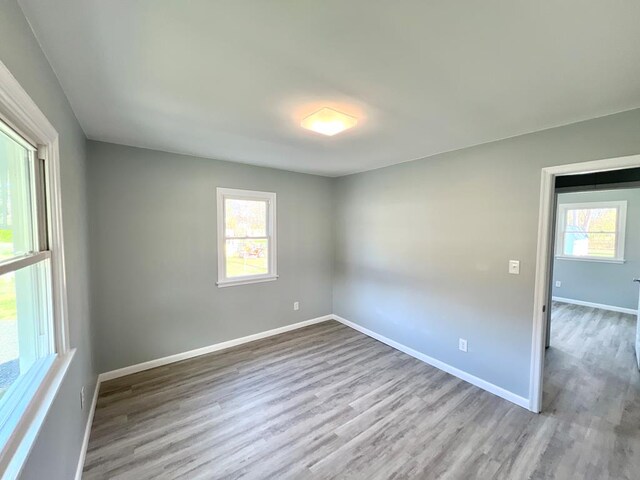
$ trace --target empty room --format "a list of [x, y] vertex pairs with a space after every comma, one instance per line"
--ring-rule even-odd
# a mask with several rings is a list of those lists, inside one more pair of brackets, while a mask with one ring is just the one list
[[0, 0], [0, 478], [25, 480], [322, 479], [622, 479], [640, 479], [640, 325], [640, 3], [630, 0], [438, 2], [434, 1], [140, 0]]

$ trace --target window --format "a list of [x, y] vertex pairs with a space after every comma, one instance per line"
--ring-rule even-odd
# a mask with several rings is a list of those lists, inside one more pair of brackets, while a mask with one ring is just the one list
[[277, 279], [276, 266], [276, 193], [221, 188], [217, 188], [218, 219], [218, 286], [221, 287], [268, 281]]
[[47, 247], [46, 219], [44, 215], [44, 194], [40, 162], [36, 157], [36, 148], [23, 140], [4, 123], [0, 123], [0, 429], [12, 410], [11, 406], [22, 393], [25, 383], [30, 376], [54, 351], [52, 328], [50, 282], [50, 253]]
[[5, 478], [17, 478], [73, 358], [75, 350], [70, 348], [66, 318], [66, 297], [60, 189], [58, 133], [0, 61], [0, 470]]
[[557, 258], [584, 260], [618, 262], [624, 262], [624, 243], [627, 201], [612, 201], [608, 202], [594, 202], [575, 204], [558, 204], [558, 217], [556, 253]]
[[33, 393], [33, 386], [37, 387], [43, 376], [51, 365], [55, 353], [52, 317], [51, 280], [50, 265], [51, 253], [48, 249], [48, 244], [44, 203], [45, 194], [43, 176], [44, 169], [37, 157], [35, 147], [24, 140], [4, 123], [0, 121], [0, 431], [5, 435], [13, 430], [19, 417], [15, 415], [16, 411]]

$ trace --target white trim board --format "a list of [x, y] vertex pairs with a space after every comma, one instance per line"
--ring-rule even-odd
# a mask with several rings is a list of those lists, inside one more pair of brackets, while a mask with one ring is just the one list
[[210, 353], [227, 349], [235, 346], [269, 337], [315, 324], [335, 319], [332, 314], [323, 316], [239, 338], [184, 352], [129, 366], [119, 369], [99, 374], [98, 377], [86, 426], [78, 464], [76, 469], [75, 480], [81, 480], [94, 416], [101, 383], [110, 380], [158, 367]]
[[98, 378], [99, 382], [102, 382], [162, 366], [180, 361], [230, 348], [235, 346], [254, 341], [326, 321], [333, 319], [332, 314], [323, 316], [281, 327], [238, 338], [184, 352], [129, 366], [100, 374]]
[[[59, 143], [57, 131], [4, 64], [0, 60], [0, 119], [28, 143], [37, 147], [37, 158], [44, 161], [46, 184], [46, 206], [49, 247], [51, 254], [51, 296], [53, 316], [53, 333], [56, 356], [44, 378], [22, 412], [17, 424], [12, 430], [8, 439], [3, 442], [0, 454], [0, 474], [4, 480], [18, 477], [37, 438], [39, 431], [54, 400], [73, 358], [75, 351], [70, 345], [67, 311], [67, 301], [61, 195]], [[5, 425], [5, 433], [10, 429]]]
[[330, 320], [335, 320], [389, 346], [472, 384], [482, 389], [529, 410], [529, 403], [527, 399], [426, 355], [385, 337], [334, 314], [331, 314], [255, 334], [168, 356], [99, 374], [97, 381], [87, 422], [78, 464], [76, 471], [75, 480], [80, 480], [84, 466], [91, 430], [101, 383], [110, 380], [206, 354], [224, 350], [236, 346]]
[[[564, 203], [558, 203], [557, 208], [557, 219], [555, 245], [556, 258], [564, 260], [595, 261], [615, 263], [625, 263], [625, 247], [627, 214], [628, 200], [613, 200], [611, 201], [588, 201]], [[567, 212], [571, 210], [590, 209], [599, 209], [597, 208], [610, 209], [616, 209], [616, 228], [614, 233], [616, 237], [615, 248], [615, 258], [585, 255], [587, 256], [567, 255], [565, 252], [566, 234], [574, 234], [574, 232], [567, 231]]]
[[333, 318], [341, 323], [402, 352], [415, 358], [465, 381], [486, 391], [502, 398], [526, 409], [530, 410], [529, 399], [525, 398], [457, 368], [413, 349], [370, 330], [362, 326], [334, 314]]
[[98, 377], [96, 384], [90, 409], [88, 416], [79, 458], [78, 464], [76, 469], [75, 480], [81, 480], [85, 462], [91, 430], [99, 393], [100, 381]]
[[[276, 231], [277, 219], [277, 194], [273, 192], [268, 192], [218, 187], [216, 187], [217, 211], [217, 239], [218, 277], [217, 284], [219, 288], [273, 281], [278, 279], [277, 268], [277, 238]], [[268, 273], [233, 277], [227, 277], [226, 252], [226, 241], [234, 239], [247, 238], [267, 240], [268, 260]], [[266, 230], [263, 237], [252, 236], [248, 237], [227, 236], [225, 225], [226, 221], [226, 199], [237, 200], [247, 200], [260, 201], [266, 203]]]
[[552, 300], [557, 302], [576, 305], [583, 306], [616, 312], [637, 315], [638, 311], [634, 309], [621, 307], [578, 300], [560, 297], [553, 296]]

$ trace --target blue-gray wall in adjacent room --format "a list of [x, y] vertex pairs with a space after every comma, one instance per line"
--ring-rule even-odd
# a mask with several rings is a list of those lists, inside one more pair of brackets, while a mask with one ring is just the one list
[[52, 70], [40, 48], [16, 0], [0, 0], [0, 59], [28, 93], [59, 133], [60, 143], [62, 202], [68, 294], [68, 311], [71, 346], [77, 348], [77, 352], [21, 474], [22, 479], [67, 480], [73, 478], [78, 461], [89, 408], [80, 409], [80, 389], [85, 385], [88, 405], [91, 400], [97, 377], [92, 360], [89, 298], [87, 205], [87, 197], [85, 177], [85, 137]]
[[[553, 296], [618, 307], [633, 309], [638, 308], [638, 285], [631, 280], [635, 277], [640, 277], [640, 188], [627, 189], [603, 190], [575, 193], [558, 194], [558, 204], [627, 200], [627, 216], [625, 242], [625, 263], [621, 264], [560, 259], [554, 259], [553, 284]], [[561, 287], [554, 286], [556, 281], [561, 281]]]
[[[332, 191], [330, 178], [97, 142], [89, 142], [90, 228], [94, 315], [98, 367], [103, 372], [253, 334], [332, 313]], [[278, 281], [217, 289], [216, 186], [273, 192], [277, 192]], [[300, 311], [293, 311], [294, 301], [300, 301]]]
[[[334, 312], [371, 330], [521, 396], [528, 397], [529, 388], [534, 286], [541, 171], [543, 167], [640, 153], [640, 109], [619, 114], [547, 130], [337, 179], [335, 193], [336, 204], [334, 290]], [[521, 260], [521, 275], [510, 275], [507, 268], [509, 259]], [[468, 339], [468, 354], [458, 350], [458, 338]]]

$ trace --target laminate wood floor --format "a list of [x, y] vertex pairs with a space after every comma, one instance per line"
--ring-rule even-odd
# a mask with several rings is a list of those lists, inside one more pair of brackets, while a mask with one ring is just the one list
[[407, 478], [490, 479], [607, 478], [640, 479], [640, 374], [633, 366], [633, 316], [580, 307], [556, 304], [552, 326], [552, 347], [548, 350], [543, 414], [536, 415], [335, 322], [327, 322], [219, 352], [107, 382], [101, 386], [84, 472], [83, 479], [400, 479]]

